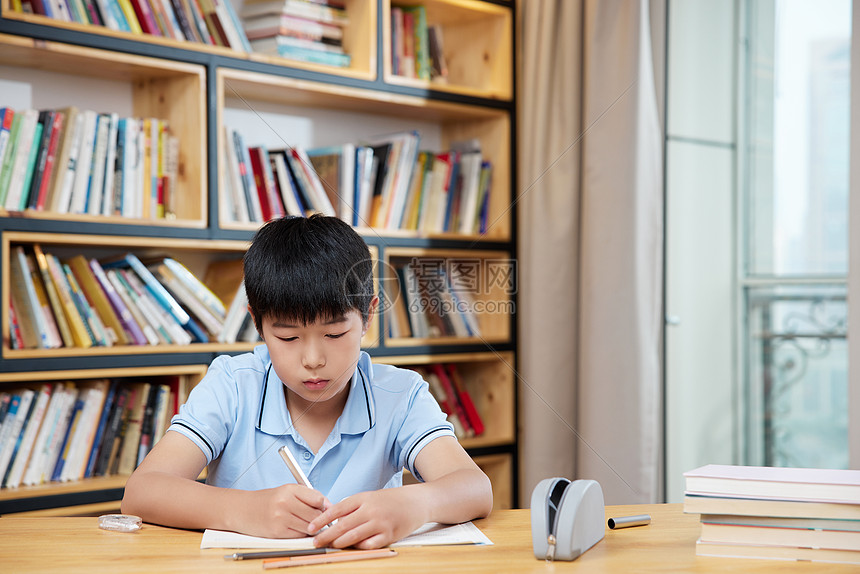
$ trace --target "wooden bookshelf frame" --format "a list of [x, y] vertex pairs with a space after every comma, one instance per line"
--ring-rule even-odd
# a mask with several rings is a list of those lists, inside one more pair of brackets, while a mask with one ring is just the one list
[[[221, 164], [219, 155], [224, 108], [242, 100], [317, 110], [338, 110], [358, 116], [391, 116], [439, 125], [441, 152], [452, 142], [478, 138], [484, 155], [493, 165], [493, 186], [489, 212], [490, 230], [484, 235], [357, 228], [372, 249], [378, 265], [374, 275], [378, 289], [382, 265], [390, 256], [515, 257], [515, 137], [517, 112], [514, 85], [514, 3], [501, 0], [425, 0], [429, 21], [444, 26], [449, 68], [448, 84], [403, 79], [390, 74], [390, 11], [390, 3], [415, 4], [418, 0], [346, 0], [353, 24], [344, 39], [352, 56], [351, 68], [341, 69], [155, 37], [121, 32], [11, 11], [11, 0], [0, 0], [0, 65], [128, 83], [135, 115], [166, 118], [179, 135], [182, 165], [180, 187], [186, 199], [178, 208], [177, 219], [155, 220], [31, 211], [0, 213], [0, 319], [4, 343], [0, 351], [0, 389], [51, 378], [76, 380], [98, 376], [134, 377], [155, 370], [187, 369], [189, 383], [218, 354], [251, 351], [252, 343], [136, 346], [84, 349], [9, 349], [9, 246], [38, 243], [56, 255], [130, 252], [176, 256], [190, 267], [186, 254], [199, 263], [222, 257], [240, 257], [259, 225], [244, 226], [219, 222], [217, 211]], [[484, 337], [393, 341], [385, 335], [383, 314], [373, 322], [362, 345], [379, 361], [402, 365], [452, 361], [473, 373], [486, 394], [476, 393], [488, 415], [486, 435], [463, 442], [492, 480], [497, 501], [517, 499], [516, 375], [516, 332], [512, 316], [493, 318]], [[95, 493], [120, 491], [126, 477], [112, 477], [67, 484], [51, 483], [32, 488], [32, 492], [0, 490], [0, 504], [21, 499], [47, 499], [59, 494], [64, 508], [33, 511], [45, 514], [74, 514], [117, 509], [116, 501], [90, 496]], [[69, 102], [85, 110], [86, 102]], [[515, 293], [504, 299], [517, 303]]]

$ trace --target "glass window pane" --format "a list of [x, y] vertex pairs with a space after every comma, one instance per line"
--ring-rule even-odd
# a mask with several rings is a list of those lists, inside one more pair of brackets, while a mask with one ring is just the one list
[[748, 2], [749, 52], [747, 67], [746, 181], [750, 192], [747, 196], [748, 253], [745, 268], [749, 275], [831, 275], [847, 273], [849, 109], [851, 0], [778, 0], [774, 2]]

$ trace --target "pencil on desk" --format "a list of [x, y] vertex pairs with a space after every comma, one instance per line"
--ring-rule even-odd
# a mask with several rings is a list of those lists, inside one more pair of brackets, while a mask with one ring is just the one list
[[338, 552], [341, 550], [326, 548], [318, 549], [303, 549], [281, 550], [253, 552], [239, 552], [232, 554], [224, 555], [225, 560], [244, 560], [287, 557], [312, 555]]
[[298, 556], [287, 558], [275, 558], [263, 560], [263, 568], [267, 569], [287, 567], [359, 560], [392, 557], [397, 555], [396, 551], [386, 548], [370, 550], [345, 551], [336, 553], [305, 556]]

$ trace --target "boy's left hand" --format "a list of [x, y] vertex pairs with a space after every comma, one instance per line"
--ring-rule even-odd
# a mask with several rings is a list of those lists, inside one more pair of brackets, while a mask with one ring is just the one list
[[314, 542], [317, 547], [343, 548], [352, 546], [363, 549], [370, 549], [384, 547], [403, 538], [425, 523], [423, 510], [416, 508], [416, 496], [410, 495], [408, 487], [398, 487], [355, 494], [330, 507], [308, 525], [309, 531], [314, 532], [337, 518], [337, 523], [319, 532], [315, 537]]

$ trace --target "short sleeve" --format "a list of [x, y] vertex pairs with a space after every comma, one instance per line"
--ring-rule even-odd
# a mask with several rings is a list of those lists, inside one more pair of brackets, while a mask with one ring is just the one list
[[452, 425], [446, 420], [446, 416], [435, 399], [429, 391], [429, 385], [416, 374], [416, 381], [411, 390], [406, 415], [397, 435], [398, 457], [398, 466], [407, 469], [417, 478], [422, 480], [414, 465], [418, 453], [429, 443], [442, 436], [455, 436]]
[[208, 465], [221, 454], [236, 424], [238, 409], [238, 390], [234, 375], [230, 368], [229, 357], [218, 357], [212, 363], [203, 379], [191, 390], [187, 402], [180, 406], [178, 415], [173, 416], [169, 430], [181, 433], [197, 445], [206, 457]]

